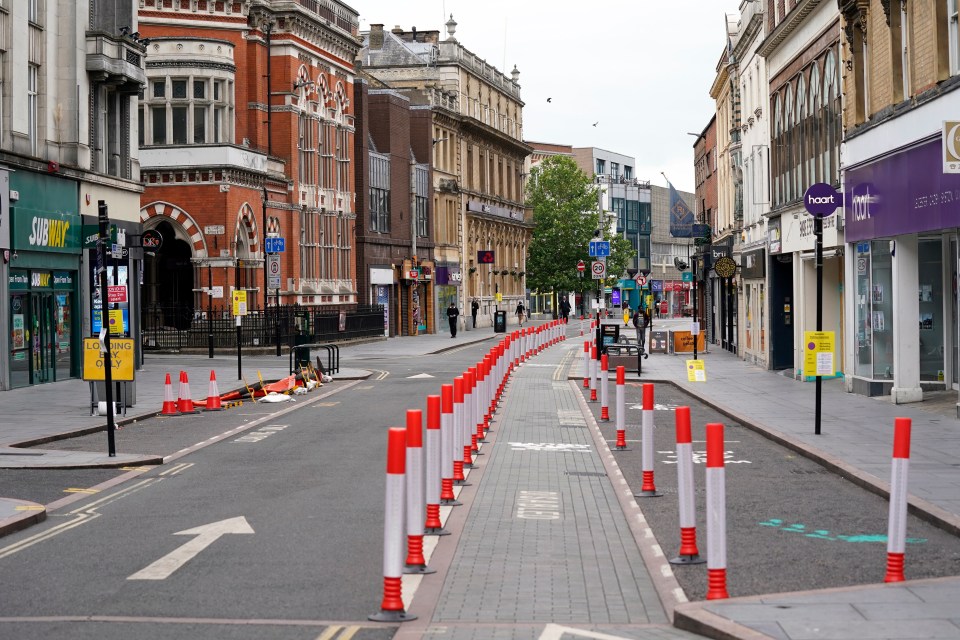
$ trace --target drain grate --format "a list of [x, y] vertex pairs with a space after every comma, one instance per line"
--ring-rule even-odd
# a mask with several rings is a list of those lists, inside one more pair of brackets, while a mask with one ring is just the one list
[[604, 472], [598, 472], [576, 471], [566, 471], [565, 474], [570, 476], [589, 477], [605, 477], [608, 475]]
[[804, 475], [819, 475], [830, 474], [831, 472], [825, 469], [792, 469], [791, 473], [795, 474]]

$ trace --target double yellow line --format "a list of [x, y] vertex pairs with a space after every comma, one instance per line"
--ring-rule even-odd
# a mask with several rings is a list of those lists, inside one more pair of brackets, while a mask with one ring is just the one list
[[332, 625], [325, 630], [316, 640], [349, 640], [362, 628], [358, 625], [348, 626]]

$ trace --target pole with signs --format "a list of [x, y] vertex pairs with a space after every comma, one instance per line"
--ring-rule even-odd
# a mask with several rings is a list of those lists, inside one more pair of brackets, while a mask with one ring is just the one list
[[[823, 258], [822, 251], [822, 239], [823, 231], [822, 218], [833, 214], [839, 206], [843, 205], [843, 196], [834, 189], [832, 185], [825, 183], [815, 183], [806, 190], [803, 200], [807, 212], [814, 216], [815, 255], [816, 269], [816, 332], [822, 332], [822, 298], [823, 294], [822, 275]], [[819, 435], [821, 431], [822, 378], [818, 371], [815, 380], [815, 434]]]
[[108, 206], [104, 200], [98, 200], [98, 213], [99, 233], [97, 245], [101, 308], [101, 335], [102, 351], [105, 355], [104, 360], [104, 379], [107, 419], [108, 453], [110, 457], [116, 457], [115, 426], [112, 381], [112, 353], [110, 339], [109, 310], [106, 263], [106, 245], [110, 240]]
[[214, 358], [214, 344], [212, 322], [212, 300], [213, 296], [212, 279], [212, 267], [208, 262], [207, 266], [208, 280], [208, 289], [207, 293], [208, 297], [208, 311], [207, 315], [208, 341], [208, 356], [210, 359]]

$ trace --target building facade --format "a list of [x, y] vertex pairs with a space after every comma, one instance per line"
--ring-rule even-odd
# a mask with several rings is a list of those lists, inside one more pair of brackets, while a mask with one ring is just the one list
[[696, 138], [694, 145], [694, 158], [695, 180], [694, 208], [698, 223], [708, 225], [711, 231], [708, 237], [703, 237], [700, 241], [694, 240], [694, 252], [690, 266], [695, 278], [696, 313], [694, 317], [700, 323], [706, 342], [711, 343], [716, 332], [714, 324], [715, 315], [710, 312], [712, 308], [712, 288], [706, 285], [708, 281], [704, 276], [709, 272], [712, 242], [712, 229], [716, 227], [717, 209], [717, 160], [716, 137], [716, 115], [714, 115]]
[[[796, 377], [802, 377], [804, 332], [816, 330], [816, 298], [817, 276], [812, 216], [805, 211], [802, 194], [814, 183], [827, 183], [839, 188], [839, 160], [841, 136], [840, 87], [840, 23], [837, 3], [826, 0], [787, 3], [769, 1], [765, 7], [766, 35], [757, 52], [767, 63], [770, 128], [770, 190], [768, 282], [769, 366], [776, 369], [793, 369]], [[844, 338], [843, 329], [844, 251], [843, 216], [834, 215], [823, 219], [823, 331], [834, 331], [837, 339], [836, 362], [840, 364]], [[837, 375], [844, 375], [842, 364], [837, 367]]]
[[446, 24], [447, 38], [442, 40], [439, 31], [406, 31], [399, 27], [386, 31], [381, 24], [371, 24], [371, 31], [365, 35], [359, 62], [365, 72], [396, 91], [411, 95], [412, 103], [432, 106], [433, 204], [435, 215], [435, 306], [443, 310], [454, 299], [463, 313], [475, 299], [479, 303], [478, 326], [490, 326], [495, 310], [512, 310], [518, 301], [525, 299], [525, 262], [532, 224], [524, 205], [523, 184], [524, 161], [531, 150], [523, 141], [523, 119], [518, 70], [514, 68], [509, 77], [461, 45], [455, 37], [457, 23], [451, 18]]
[[105, 264], [109, 284], [123, 301], [110, 305], [113, 335], [133, 338], [139, 363], [139, 301], [137, 285], [144, 252], [137, 246], [141, 228], [139, 220], [140, 174], [135, 126], [131, 117], [144, 77], [144, 44], [137, 37], [136, 2], [129, 0], [82, 0], [71, 2], [6, 0], [0, 3], [0, 252], [0, 278], [5, 290], [0, 299], [0, 323], [7, 338], [0, 342], [0, 388], [7, 389], [82, 376], [82, 338], [97, 335], [104, 323], [100, 314], [101, 292], [95, 269], [98, 203], [106, 204], [114, 237], [131, 245], [112, 251]]
[[357, 12], [337, 0], [321, 0], [308, 4], [276, 1], [171, 3], [160, 0], [142, 0], [139, 4], [140, 33], [148, 38], [146, 81], [138, 112], [144, 190], [139, 214], [145, 229], [155, 229], [163, 236], [162, 248], [147, 260], [143, 280], [144, 320], [157, 326], [184, 329], [202, 319], [212, 298], [226, 316], [232, 292], [244, 292], [249, 308], [258, 313], [270, 306], [295, 304], [344, 310], [355, 306], [359, 299], [355, 272], [354, 59], [359, 48]]
[[960, 99], [956, 82], [960, 69], [960, 38], [956, 2], [943, 0], [933, 2], [875, 1], [839, 2], [843, 17], [842, 58], [849, 71], [843, 75], [845, 152], [842, 159], [847, 251], [852, 258], [845, 263], [845, 358], [848, 370], [847, 389], [867, 395], [890, 395], [894, 404], [922, 400], [926, 391], [958, 387], [958, 241], [960, 184], [957, 127]]
[[[651, 236], [652, 254], [648, 288], [652, 296], [656, 311], [660, 317], [677, 317], [692, 315], [693, 284], [691, 267], [695, 250], [692, 238], [675, 238], [670, 235], [671, 206], [669, 189], [652, 184], [650, 188], [651, 200], [652, 230]], [[678, 195], [694, 210], [696, 197], [694, 193], [677, 191]], [[680, 263], [687, 265], [684, 269], [677, 268]]]
[[432, 197], [430, 156], [432, 152], [432, 115], [430, 107], [418, 108], [411, 105], [409, 97], [391, 89], [371, 89], [364, 83], [358, 83], [354, 94], [358, 104], [357, 135], [358, 182], [357, 189], [357, 273], [362, 302], [384, 305], [385, 336], [430, 334], [449, 325], [439, 317], [447, 307], [436, 308]]

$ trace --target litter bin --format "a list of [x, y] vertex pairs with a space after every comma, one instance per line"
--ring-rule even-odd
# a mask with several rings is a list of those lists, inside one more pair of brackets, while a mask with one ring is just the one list
[[617, 343], [619, 339], [619, 324], [604, 324], [599, 327], [600, 346], [602, 347], [598, 351], [598, 360], [602, 354], [606, 352], [606, 347]]
[[311, 352], [309, 343], [311, 336], [304, 334], [295, 334], [294, 361], [294, 366], [299, 369], [299, 368], [308, 366], [311, 360]]
[[494, 316], [494, 331], [497, 333], [506, 333], [506, 311], [495, 311]]

